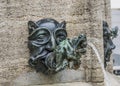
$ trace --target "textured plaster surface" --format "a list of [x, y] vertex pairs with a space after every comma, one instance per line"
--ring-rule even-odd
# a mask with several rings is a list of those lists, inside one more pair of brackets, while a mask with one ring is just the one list
[[87, 35], [88, 39], [88, 41], [91, 41], [97, 48], [101, 56], [101, 59], [103, 59], [103, 52], [102, 23], [103, 13], [101, 7], [102, 1], [100, 0], [0, 0], [0, 81], [1, 85], [6, 86], [10, 86], [8, 85], [13, 84], [17, 86], [21, 84], [30, 85], [55, 83], [81, 81], [90, 81], [96, 83], [103, 83], [103, 74], [101, 71], [100, 64], [99, 64], [95, 54], [92, 49], [88, 46], [86, 55], [82, 57], [82, 64], [79, 70], [71, 70], [67, 69], [55, 75], [53, 76], [55, 77], [46, 76], [40, 73], [36, 73], [34, 70], [29, 67], [27, 62], [29, 58], [29, 51], [27, 47], [27, 41], [28, 34], [27, 23], [29, 20], [38, 21], [39, 19], [46, 18], [53, 18], [60, 22], [64, 20], [67, 22], [67, 26], [68, 36], [70, 37], [77, 36], [77, 35], [82, 33]]

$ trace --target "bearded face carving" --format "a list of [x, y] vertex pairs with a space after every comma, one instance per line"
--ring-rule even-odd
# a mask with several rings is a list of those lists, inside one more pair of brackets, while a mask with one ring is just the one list
[[[30, 21], [28, 23], [29, 34], [28, 41], [29, 39], [28, 45], [29, 51], [30, 49], [30, 58], [28, 62], [31, 67], [35, 68], [38, 73], [39, 71], [44, 73], [45, 74], [49, 74], [58, 72], [58, 70], [55, 69], [59, 69], [59, 71], [63, 69], [67, 66], [65, 62], [64, 60], [67, 59], [68, 54], [66, 52], [67, 49], [64, 49], [67, 47], [62, 48], [63, 50], [63, 52], [57, 52], [61, 50], [61, 47], [58, 47], [62, 45], [61, 43], [65, 40], [66, 40], [67, 36], [66, 27], [66, 22], [64, 21], [61, 23], [60, 23], [53, 19], [43, 19], [36, 22]], [[57, 68], [59, 63], [61, 63], [61, 65], [59, 65], [59, 68]], [[84, 37], [85, 41], [86, 43], [86, 37]], [[69, 42], [68, 42], [71, 46], [72, 47], [71, 43]], [[85, 48], [86, 46], [86, 44], [85, 43], [81, 43], [84, 44], [85, 44]], [[78, 44], [81, 45], [81, 44], [79, 44], [80, 42]], [[82, 39], [81, 41], [83, 41]], [[74, 52], [73, 50], [72, 52]], [[60, 62], [61, 61], [63, 62]], [[62, 65], [64, 66], [61, 66]]]

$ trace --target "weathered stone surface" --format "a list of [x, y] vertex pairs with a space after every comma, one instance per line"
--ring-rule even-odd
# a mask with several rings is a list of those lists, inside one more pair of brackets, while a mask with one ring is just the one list
[[67, 82], [80, 81], [84, 81], [85, 80], [85, 76], [83, 71], [78, 70], [74, 71], [76, 70], [72, 70], [68, 69], [69, 70], [64, 70], [54, 75], [51, 75], [47, 76], [49, 75], [44, 75], [41, 73], [37, 73], [34, 71], [29, 72], [21, 74], [17, 79], [16, 77], [16, 81], [15, 79], [13, 85], [17, 86], [20, 85], [20, 86], [27, 85], [36, 85], [40, 84], [38, 85], [43, 84], [47, 84], [62, 83]]
[[111, 28], [111, 7], [110, 0], [102, 0], [102, 16], [103, 20], [107, 21]]
[[92, 83], [93, 86], [107, 86], [105, 84], [100, 82], [101, 83]]
[[[106, 20], [109, 26], [110, 29], [111, 27], [111, 7], [110, 0], [106, 0], [102, 1], [102, 9], [103, 7], [102, 12], [102, 17], [105, 22]], [[112, 67], [113, 63], [113, 59], [111, 55], [111, 58], [110, 63], [109, 61], [107, 68], [106, 66], [106, 70], [112, 73], [113, 71]]]
[[60, 83], [56, 84], [44, 85], [32, 85], [35, 86], [92, 86], [92, 84], [91, 83], [79, 82], [75, 82], [71, 83]]
[[[100, 65], [97, 61], [96, 55], [90, 47], [88, 47], [88, 51], [86, 55], [82, 59], [82, 63], [80, 68], [81, 69], [76, 71], [66, 70], [60, 73], [55, 76], [53, 76], [57, 78], [51, 80], [52, 77], [48, 79], [44, 75], [35, 73], [34, 70], [30, 69], [27, 62], [29, 57], [29, 51], [27, 47], [27, 40], [28, 34], [27, 23], [30, 19], [36, 21], [42, 18], [53, 18], [60, 22], [64, 20], [67, 22], [67, 29], [69, 37], [72, 37], [82, 33], [86, 34], [88, 38], [92, 38], [87, 41], [92, 41], [97, 48], [100, 54], [102, 59], [103, 59], [103, 52], [102, 23], [103, 13], [101, 8], [101, 4], [102, 4], [101, 0], [49, 0], [0, 0], [0, 81], [1, 85], [5, 86], [9, 86], [11, 83], [16, 85], [17, 86], [23, 83], [27, 84], [32, 85], [35, 83], [41, 84], [49, 82], [50, 83], [64, 82], [73, 81], [84, 81], [84, 80], [88, 81], [92, 81], [92, 78], [101, 78], [101, 82], [103, 82], [103, 76], [92, 76], [95, 74], [99, 75], [99, 71], [96, 71], [92, 72], [93, 69], [99, 70], [101, 71]], [[99, 39], [99, 42], [95, 41]], [[42, 80], [42, 83], [40, 83], [40, 80]]]

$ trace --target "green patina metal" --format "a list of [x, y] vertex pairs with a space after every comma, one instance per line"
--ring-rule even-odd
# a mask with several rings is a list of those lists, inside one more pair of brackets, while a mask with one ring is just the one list
[[66, 67], [70, 68], [75, 69], [79, 68], [81, 62], [80, 61], [81, 55], [83, 55], [84, 54], [86, 50], [85, 49], [87, 45], [87, 41], [86, 36], [82, 34], [77, 37], [76, 37], [72, 39], [67, 38], [66, 26], [66, 22], [64, 20], [62, 23], [58, 23], [56, 20], [52, 19], [42, 19], [37, 22], [29, 21], [28, 24], [29, 34], [28, 41], [29, 39], [28, 45], [29, 51], [30, 49], [30, 54], [29, 65], [35, 69], [36, 69], [37, 72], [43, 72], [45, 74], [51, 74], [56, 73], [66, 68]]
[[108, 61], [109, 63], [112, 52], [112, 50], [116, 48], [114, 47], [116, 47], [112, 41], [112, 39], [116, 38], [118, 33], [118, 29], [117, 25], [116, 27], [111, 29], [110, 31], [110, 29], [107, 22], [105, 21], [103, 21], [103, 31], [104, 45], [104, 66], [106, 69], [107, 63]]
[[80, 36], [70, 40], [70, 39], [63, 40], [57, 47], [55, 50], [56, 52], [55, 51], [56, 55], [56, 63], [57, 63], [56, 67], [56, 71], [58, 71], [62, 69], [63, 69], [68, 66], [70, 68], [76, 69], [79, 68], [80, 64], [80, 59], [82, 54], [86, 52], [86, 50], [81, 48], [80, 45], [81, 40], [83, 43], [84, 41], [84, 46], [86, 46], [86, 39], [84, 35], [80, 35]]

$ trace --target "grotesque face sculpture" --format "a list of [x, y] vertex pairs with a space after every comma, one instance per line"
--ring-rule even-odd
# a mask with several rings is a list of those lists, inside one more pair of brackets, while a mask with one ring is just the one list
[[[61, 41], [65, 40], [67, 36], [66, 27], [66, 23], [64, 20], [62, 23], [58, 23], [56, 20], [52, 19], [43, 19], [41, 20], [36, 22], [30, 21], [28, 23], [29, 35], [28, 39], [29, 39], [28, 47], [29, 47], [31, 56], [29, 62], [30, 65], [34, 67], [36, 67], [34, 68], [38, 71], [41, 71], [45, 73], [47, 70], [48, 72], [48, 68], [46, 64], [45, 66], [45, 59], [50, 55], [55, 53], [53, 53], [55, 49], [55, 48]], [[53, 65], [54, 67], [54, 64], [50, 64]], [[52, 60], [52, 57], [51, 58]], [[40, 62], [37, 62], [38, 61]]]
[[45, 74], [50, 74], [55, 73], [63, 69], [68, 65], [69, 61], [70, 60], [74, 60], [73, 62], [79, 65], [79, 61], [81, 54], [79, 56], [76, 52], [76, 49], [79, 50], [78, 47], [82, 49], [78, 52], [80, 53], [84, 53], [84, 49], [86, 46], [86, 37], [85, 35], [81, 35], [73, 40], [66, 39], [67, 35], [66, 28], [66, 22], [64, 21], [61, 23], [60, 23], [53, 19], [43, 19], [36, 22], [30, 21], [28, 23], [29, 34], [28, 41], [29, 39], [28, 45], [29, 51], [30, 49], [30, 54], [29, 65], [34, 68], [35, 68], [37, 72], [41, 71], [42, 72]]
[[103, 21], [103, 31], [104, 45], [104, 66], [106, 67], [107, 66], [107, 62], [111, 61], [110, 60], [110, 57], [112, 53], [112, 50], [115, 49], [115, 45], [113, 44], [112, 39], [116, 37], [117, 36], [118, 28], [116, 27], [111, 30], [110, 30], [108, 25], [107, 22]]

